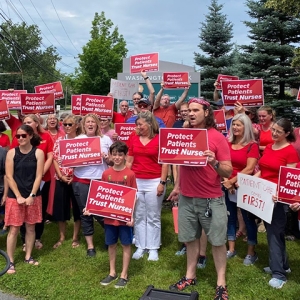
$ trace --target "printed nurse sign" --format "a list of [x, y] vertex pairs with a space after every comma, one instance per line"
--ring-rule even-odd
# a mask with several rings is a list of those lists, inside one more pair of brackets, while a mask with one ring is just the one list
[[158, 53], [147, 53], [149, 54], [145, 54], [135, 55], [130, 57], [130, 73], [139, 73], [142, 71], [158, 71], [159, 69], [159, 57]]

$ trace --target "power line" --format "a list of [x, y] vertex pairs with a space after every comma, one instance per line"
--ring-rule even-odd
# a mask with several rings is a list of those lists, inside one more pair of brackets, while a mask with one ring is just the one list
[[51, 1], [51, 2], [58, 18], [61, 24], [61, 25], [63, 28], [69, 40], [77, 52], [79, 52], [78, 50], [70, 38], [60, 18], [56, 9], [52, 0]]
[[12, 2], [8, 0], [6, 0], [6, 2], [12, 9], [20, 19], [22, 22], [26, 23], [24, 19], [20, 13], [18, 11]]

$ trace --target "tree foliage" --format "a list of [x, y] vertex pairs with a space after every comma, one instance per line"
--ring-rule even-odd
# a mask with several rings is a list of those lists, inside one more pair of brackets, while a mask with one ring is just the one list
[[275, 9], [289, 15], [297, 17], [300, 17], [300, 1], [298, 0], [267, 0], [266, 5], [266, 7]]
[[251, 0], [247, 0], [247, 6], [249, 9], [248, 14], [255, 22], [246, 21], [244, 22], [250, 29], [248, 37], [252, 40], [252, 44], [240, 47], [244, 50], [243, 62], [243, 66], [250, 77], [255, 78], [260, 78], [264, 79], [264, 86], [265, 94], [270, 97], [277, 97], [277, 99], [285, 99], [285, 89], [288, 87], [297, 87], [299, 84], [299, 77], [295, 69], [291, 65], [295, 49], [294, 44], [300, 41], [299, 29], [300, 27], [300, 20], [265, 6], [266, 0], [261, 0], [257, 1]]
[[0, 73], [21, 72], [23, 73], [23, 79], [21, 75], [4, 75], [0, 76], [0, 89], [6, 89], [10, 88], [19, 89], [23, 89], [23, 83], [28, 92], [34, 92], [34, 86], [44, 83], [56, 81], [61, 78], [61, 74], [56, 69], [56, 65], [60, 58], [55, 48], [51, 46], [43, 50], [41, 49], [42, 43], [41, 33], [36, 25], [32, 25], [28, 26], [24, 23], [18, 24], [13, 24], [6, 22], [1, 24], [0, 25]]
[[123, 37], [123, 35], [119, 34], [118, 27], [113, 27], [113, 23], [110, 19], [106, 19], [104, 12], [99, 15], [97, 12], [92, 22], [91, 37], [87, 44], [83, 48], [82, 54], [79, 55], [79, 67], [75, 75], [74, 88], [76, 93], [103, 94], [101, 95], [109, 93], [110, 81], [111, 78], [116, 78], [118, 72], [122, 72], [122, 60], [126, 55], [128, 51], [126, 48], [126, 43]]
[[208, 8], [209, 12], [206, 16], [206, 21], [201, 23], [199, 38], [200, 38], [200, 42], [198, 46], [205, 54], [195, 53], [195, 62], [201, 69], [201, 92], [203, 96], [211, 100], [214, 88], [213, 84], [217, 78], [217, 75], [221, 73], [228, 74], [227, 68], [231, 65], [232, 59], [230, 53], [233, 47], [233, 43], [229, 43], [233, 36], [233, 32], [232, 30], [233, 26], [231, 22], [227, 21], [226, 15], [222, 14], [223, 5], [219, 5], [217, 0], [212, 0], [210, 5]]

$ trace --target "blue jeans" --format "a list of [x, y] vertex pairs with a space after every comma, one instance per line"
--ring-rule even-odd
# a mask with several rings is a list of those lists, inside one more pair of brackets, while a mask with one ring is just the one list
[[[228, 213], [229, 211], [227, 230], [227, 235], [228, 241], [235, 241], [236, 239], [236, 235], [237, 213], [237, 205], [236, 203], [229, 200], [228, 194], [228, 190], [225, 190], [225, 197]], [[257, 227], [256, 223], [254, 219], [250, 219], [248, 215], [248, 211], [241, 209], [242, 216], [246, 226], [247, 232], [247, 240], [248, 245], [256, 245], [257, 243]]]

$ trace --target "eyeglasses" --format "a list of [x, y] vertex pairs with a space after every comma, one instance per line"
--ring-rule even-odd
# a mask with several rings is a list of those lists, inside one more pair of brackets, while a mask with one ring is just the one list
[[29, 135], [27, 134], [17, 134], [14, 136], [18, 139], [20, 139], [22, 136], [23, 139], [27, 137]]
[[63, 123], [63, 126], [67, 127], [71, 127], [75, 124], [73, 123]]
[[147, 108], [149, 106], [146, 104], [139, 104], [138, 107], [141, 108]]
[[271, 128], [272, 133], [276, 134], [281, 135], [285, 132], [284, 131], [280, 131], [273, 128]]

